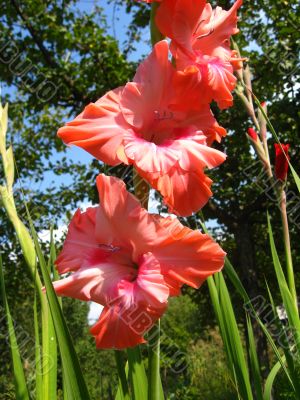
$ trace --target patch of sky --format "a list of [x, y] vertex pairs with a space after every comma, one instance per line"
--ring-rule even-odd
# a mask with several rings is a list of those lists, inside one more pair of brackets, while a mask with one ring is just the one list
[[[107, 21], [107, 33], [113, 37], [118, 43], [121, 50], [123, 50], [125, 42], [127, 38], [127, 32], [132, 20], [131, 16], [127, 13], [126, 14], [125, 6], [120, 6], [106, 0], [79, 0], [78, 5], [79, 9], [86, 12], [90, 12], [94, 10], [97, 6], [102, 8]], [[143, 32], [143, 37], [141, 41], [135, 43], [135, 49], [127, 55], [128, 60], [135, 62], [139, 61], [143, 58], [149, 53], [150, 49], [150, 37], [148, 29], [145, 29], [145, 32]]]
[[[131, 22], [131, 17], [126, 12], [124, 7], [114, 7], [114, 5], [106, 0], [80, 0], [76, 6], [82, 12], [90, 13], [94, 10], [96, 6], [100, 6], [103, 10], [107, 20], [107, 28], [108, 34], [114, 37], [118, 42], [121, 47], [126, 37], [126, 33], [129, 25]], [[83, 164], [88, 164], [92, 161], [93, 157], [81, 149], [74, 146], [67, 147], [66, 153], [62, 154], [56, 154], [51, 157], [51, 162], [58, 163], [64, 157], [71, 159], [76, 162]], [[72, 185], [72, 179], [71, 175], [66, 175], [58, 176], [50, 171], [47, 171], [42, 182], [39, 183], [39, 189], [44, 190], [54, 183], [58, 185], [62, 183]], [[136, 44], [136, 50], [129, 54], [129, 61], [139, 61], [150, 49], [148, 41], [142, 41]], [[62, 126], [65, 121], [62, 121]]]

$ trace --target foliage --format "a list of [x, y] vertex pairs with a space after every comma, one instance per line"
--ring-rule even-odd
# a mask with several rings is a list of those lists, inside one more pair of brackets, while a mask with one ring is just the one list
[[195, 345], [191, 346], [188, 356], [190, 360], [191, 386], [194, 390], [194, 397], [200, 400], [209, 399], [230, 399], [234, 400], [236, 397], [233, 381], [232, 383], [227, 367], [225, 355], [223, 351], [222, 343], [220, 335], [217, 329], [205, 333], [202, 338]]

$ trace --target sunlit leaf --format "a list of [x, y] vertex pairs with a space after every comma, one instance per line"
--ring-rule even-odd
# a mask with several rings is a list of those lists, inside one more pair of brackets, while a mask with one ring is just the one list
[[29, 395], [26, 383], [22, 360], [20, 354], [19, 348], [16, 337], [14, 326], [6, 296], [4, 277], [3, 274], [2, 257], [0, 252], [0, 285], [3, 303], [7, 321], [8, 329], [8, 335], [13, 367], [14, 382], [15, 386], [16, 400], [29, 400]]
[[256, 348], [254, 335], [252, 326], [251, 321], [249, 316], [247, 316], [247, 327], [249, 346], [249, 355], [251, 368], [257, 400], [263, 400], [262, 382], [259, 363]]
[[27, 213], [31, 231], [35, 246], [45, 285], [49, 305], [54, 325], [59, 348], [61, 357], [64, 377], [64, 381], [69, 400], [83, 400], [81, 399], [89, 400], [89, 395], [82, 373], [77, 355], [74, 348], [70, 334], [63, 316], [61, 308], [54, 290], [44, 257], [39, 244], [36, 232], [34, 228], [32, 220], [27, 209]]
[[128, 374], [129, 380], [131, 384], [133, 396], [133, 400], [143, 400], [147, 399], [148, 393], [148, 385], [147, 378], [144, 365], [141, 354], [140, 348], [138, 345], [137, 347], [128, 349], [127, 351], [128, 357], [129, 370]]

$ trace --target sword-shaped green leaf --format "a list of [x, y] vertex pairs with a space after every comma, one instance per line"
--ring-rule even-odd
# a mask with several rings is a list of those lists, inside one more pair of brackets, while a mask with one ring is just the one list
[[5, 314], [7, 320], [9, 341], [13, 367], [14, 381], [15, 386], [16, 400], [29, 400], [29, 395], [24, 372], [22, 360], [20, 354], [15, 332], [14, 326], [6, 296], [5, 285], [3, 273], [2, 261], [1, 252], [0, 255], [0, 285]]

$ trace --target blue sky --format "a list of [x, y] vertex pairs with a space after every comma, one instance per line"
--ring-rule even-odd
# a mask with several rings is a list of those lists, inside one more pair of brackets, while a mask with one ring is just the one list
[[[102, 7], [107, 18], [108, 34], [114, 37], [118, 42], [121, 48], [125, 38], [126, 38], [126, 32], [131, 21], [131, 16], [127, 14], [123, 8], [113, 11], [113, 3], [109, 4], [107, 0], [79, 0], [78, 5], [79, 9], [88, 13], [92, 11], [96, 4], [97, 5]], [[83, 150], [75, 146], [71, 146], [67, 148], [66, 154], [62, 154], [54, 157], [52, 161], [59, 161], [60, 158], [64, 156], [75, 161], [88, 164], [94, 158]], [[50, 172], [46, 172], [45, 175], [45, 179], [37, 184], [31, 184], [43, 191], [54, 184], [58, 185], [62, 183], [71, 185], [72, 183], [71, 177], [65, 176], [57, 176]], [[145, 40], [137, 44], [137, 50], [130, 55], [129, 59], [132, 61], [138, 61], [149, 52], [150, 49], [147, 43], [148, 38], [147, 36], [148, 32], [146, 30], [145, 35]]]
[[[87, 12], [91, 12], [96, 4], [97, 5], [102, 7], [107, 18], [108, 28], [109, 26], [108, 33], [116, 39], [119, 42], [121, 50], [125, 38], [127, 29], [130, 24], [131, 20], [131, 16], [125, 12], [125, 7], [121, 8], [114, 8], [114, 3], [110, 3], [106, 0], [79, 0], [79, 8]], [[148, 38], [148, 32], [145, 32], [145, 39], [138, 43], [136, 51], [130, 55], [129, 59], [133, 61], [139, 61], [143, 56], [149, 52], [149, 45], [147, 44]]]

